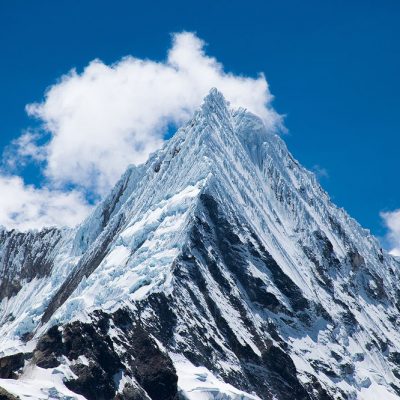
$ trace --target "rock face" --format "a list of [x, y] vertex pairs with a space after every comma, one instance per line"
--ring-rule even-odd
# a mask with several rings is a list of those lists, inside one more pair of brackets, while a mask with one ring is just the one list
[[132, 379], [138, 382], [139, 387], [135, 387], [131, 384], [124, 384], [120, 398], [146, 398], [145, 392], [153, 399], [168, 400], [177, 400], [177, 382], [178, 378], [172, 362], [168, 355], [160, 350], [157, 344], [128, 310], [120, 309], [112, 314], [106, 314], [99, 311], [94, 311], [90, 323], [73, 322], [60, 327], [55, 325], [46, 332], [39, 340], [33, 353], [32, 362], [39, 367], [48, 369], [57, 367], [66, 360], [71, 364], [71, 370], [77, 377], [65, 382], [66, 386], [74, 392], [83, 395], [89, 400], [114, 398], [119, 387], [119, 383], [123, 377]]
[[0, 231], [0, 274], [1, 278], [0, 285], [0, 300], [11, 297], [18, 293], [22, 287], [22, 281], [30, 281], [36, 278], [42, 278], [49, 275], [52, 268], [52, 262], [54, 253], [61, 238], [61, 232], [56, 229], [44, 229], [43, 231], [35, 233], [31, 232], [23, 233], [15, 231], [7, 232], [3, 230]]
[[16, 397], [8, 392], [4, 389], [0, 387], [0, 400], [17, 400], [20, 399]]
[[25, 359], [29, 357], [29, 354], [20, 353], [16, 353], [11, 355], [4, 357], [0, 359], [0, 377], [7, 379], [16, 379], [18, 376], [18, 372], [20, 372], [24, 366], [25, 362]]
[[[110, 194], [78, 228], [71, 230], [51, 230], [35, 233], [3, 232], [1, 239], [1, 259], [0, 352], [0, 386], [23, 399], [32, 387], [39, 398], [88, 399], [151, 399], [155, 400], [194, 399], [332, 399], [400, 398], [399, 262], [381, 250], [377, 241], [342, 210], [333, 205], [312, 174], [299, 165], [278, 136], [266, 130], [261, 120], [245, 110], [231, 110], [220, 93], [212, 90], [195, 116], [143, 165], [129, 168]], [[34, 378], [40, 375], [40, 384]]]

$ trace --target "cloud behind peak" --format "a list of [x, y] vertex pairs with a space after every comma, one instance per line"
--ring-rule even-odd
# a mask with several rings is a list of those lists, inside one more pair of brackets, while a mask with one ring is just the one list
[[[45, 141], [41, 140], [40, 134], [26, 135], [14, 142], [24, 144], [18, 148], [14, 146], [13, 160], [8, 153], [8, 162], [15, 165], [27, 157], [26, 148], [30, 160], [39, 160], [45, 179], [41, 186], [46, 193], [68, 194], [71, 188], [80, 195], [73, 199], [98, 198], [107, 193], [129, 164], [138, 164], [144, 162], [149, 154], [161, 146], [169, 126], [181, 124], [190, 117], [212, 86], [218, 88], [234, 107], [245, 107], [261, 117], [268, 129], [275, 129], [281, 125], [281, 117], [273, 110], [271, 103], [273, 98], [264, 75], [260, 74], [255, 78], [236, 75], [225, 71], [223, 65], [205, 52], [205, 43], [193, 33], [183, 32], [172, 35], [172, 44], [165, 61], [161, 62], [131, 57], [125, 57], [110, 66], [99, 60], [93, 60], [79, 73], [75, 70], [69, 71], [47, 90], [42, 101], [27, 105], [26, 109], [29, 115], [39, 120]], [[12, 227], [23, 227], [12, 223], [8, 217], [9, 209], [0, 209], [0, 223]], [[47, 219], [56, 224], [68, 224], [64, 217], [58, 220], [55, 215]], [[22, 185], [16, 185], [23, 191], [40, 190], [31, 186], [25, 186], [21, 179]], [[84, 200], [80, 209], [86, 211], [88, 206]], [[39, 226], [32, 217], [32, 226]], [[23, 228], [30, 224], [25, 222]]]

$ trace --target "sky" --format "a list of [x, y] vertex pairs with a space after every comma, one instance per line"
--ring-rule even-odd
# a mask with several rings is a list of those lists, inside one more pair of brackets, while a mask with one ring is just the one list
[[397, 0], [369, 1], [287, 1], [171, 1], [167, 2], [101, 1], [2, 0], [0, 5], [0, 149], [2, 156], [0, 174], [0, 223], [10, 228], [27, 229], [56, 224], [76, 224], [110, 188], [127, 164], [144, 162], [149, 153], [162, 145], [166, 131], [183, 122], [198, 105], [209, 87], [217, 86], [234, 105], [242, 105], [261, 115], [271, 129], [285, 128], [284, 138], [290, 150], [303, 165], [315, 172], [333, 201], [381, 239], [384, 246], [400, 254], [400, 192], [399, 177], [400, 121], [398, 117], [400, 89], [400, 4]]

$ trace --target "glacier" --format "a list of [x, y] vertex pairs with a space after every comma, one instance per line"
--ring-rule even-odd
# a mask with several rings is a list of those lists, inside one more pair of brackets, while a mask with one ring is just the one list
[[400, 261], [382, 250], [378, 241], [343, 210], [334, 205], [315, 177], [295, 160], [279, 135], [266, 129], [261, 119], [244, 109], [232, 109], [219, 90], [212, 89], [192, 119], [142, 165], [129, 167], [111, 192], [78, 227], [21, 233], [2, 229], [0, 235], [0, 385], [11, 396], [44, 399], [190, 399], [400, 399], [400, 339], [399, 324], [400, 302]]

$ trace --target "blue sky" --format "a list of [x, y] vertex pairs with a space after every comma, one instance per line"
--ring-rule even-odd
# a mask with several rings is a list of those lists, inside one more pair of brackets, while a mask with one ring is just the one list
[[[399, 161], [400, 137], [399, 101], [400, 85], [400, 26], [398, 22], [400, 7], [399, 1], [246, 1], [159, 2], [107, 1], [16, 1], [0, 2], [0, 105], [1, 109], [0, 132], [0, 148], [5, 149], [28, 128], [37, 126], [38, 122], [28, 116], [25, 110], [27, 104], [42, 101], [45, 90], [73, 67], [79, 72], [97, 57], [109, 65], [128, 55], [144, 59], [165, 60], [173, 32], [191, 31], [207, 43], [206, 52], [222, 63], [225, 71], [256, 78], [259, 71], [264, 73], [274, 96], [273, 108], [285, 116], [285, 125], [289, 131], [285, 139], [294, 156], [307, 167], [321, 171], [321, 183], [338, 205], [343, 207], [364, 226], [371, 229], [377, 236], [383, 236], [386, 231], [379, 212], [400, 209]], [[44, 181], [42, 170], [37, 163], [26, 162], [24, 167], [12, 172], [22, 175], [26, 183], [42, 186]]]

